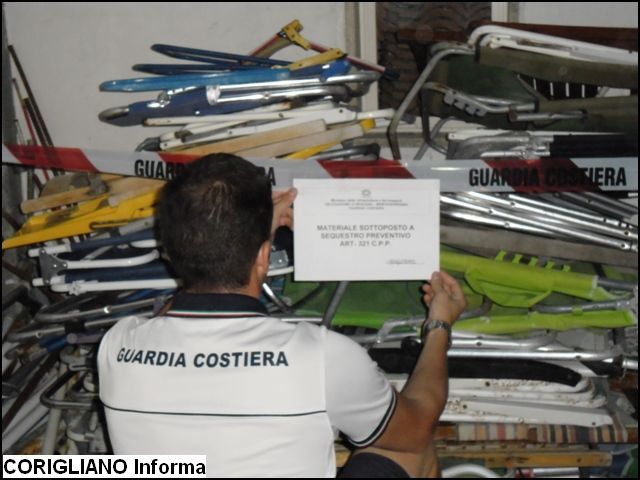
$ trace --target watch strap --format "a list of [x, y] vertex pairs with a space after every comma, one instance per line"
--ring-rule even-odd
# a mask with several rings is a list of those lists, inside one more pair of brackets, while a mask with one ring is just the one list
[[423, 323], [422, 330], [422, 339], [424, 344], [430, 331], [437, 329], [443, 329], [447, 331], [448, 339], [448, 347], [450, 348], [452, 344], [452, 328], [450, 324], [446, 322], [440, 320], [432, 319], [428, 319]]

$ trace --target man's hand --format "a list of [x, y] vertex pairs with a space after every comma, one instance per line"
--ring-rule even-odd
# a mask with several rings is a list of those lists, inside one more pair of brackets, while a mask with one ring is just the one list
[[431, 277], [430, 283], [422, 286], [424, 294], [423, 298], [426, 304], [429, 308], [429, 318], [446, 322], [452, 325], [456, 321], [467, 305], [466, 299], [458, 282], [446, 272], [434, 272]]
[[272, 196], [273, 204], [273, 216], [271, 234], [274, 234], [278, 227], [283, 226], [287, 226], [293, 230], [293, 212], [292, 205], [297, 195], [297, 191], [294, 187], [283, 191], [273, 192]]

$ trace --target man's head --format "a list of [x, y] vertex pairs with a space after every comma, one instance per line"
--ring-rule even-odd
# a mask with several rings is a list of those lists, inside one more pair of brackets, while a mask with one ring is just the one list
[[159, 209], [162, 242], [176, 272], [183, 281], [186, 288], [198, 291], [237, 290], [248, 285], [256, 259], [264, 244], [269, 241], [273, 211], [270, 183], [262, 169], [239, 157], [228, 154], [213, 154], [204, 157], [189, 165], [185, 172], [168, 182], [164, 190]]

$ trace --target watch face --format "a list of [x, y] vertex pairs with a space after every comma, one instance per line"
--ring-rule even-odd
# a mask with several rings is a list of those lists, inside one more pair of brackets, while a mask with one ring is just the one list
[[429, 320], [426, 324], [428, 330], [432, 330], [434, 329], [441, 328], [446, 330], [450, 330], [451, 328], [450, 324], [447, 323], [440, 320]]
[[424, 342], [430, 331], [437, 329], [442, 329], [447, 331], [448, 337], [448, 347], [450, 348], [452, 344], [452, 339], [451, 324], [447, 323], [440, 320], [427, 320], [423, 326], [422, 337]]

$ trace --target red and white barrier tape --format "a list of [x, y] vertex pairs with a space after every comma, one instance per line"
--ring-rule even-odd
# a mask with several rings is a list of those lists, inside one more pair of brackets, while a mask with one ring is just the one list
[[[480, 191], [485, 192], [629, 191], [638, 191], [637, 157], [613, 157], [609, 158], [551, 158], [524, 160], [514, 159], [453, 160], [434, 162], [418, 161], [398, 162], [391, 160], [321, 160], [249, 159], [257, 165], [264, 167], [276, 188], [285, 188], [292, 185], [293, 178], [422, 178], [440, 179], [442, 192]], [[2, 162], [32, 167], [106, 173], [162, 179], [171, 179], [187, 164], [195, 160], [196, 156], [173, 153], [139, 152], [119, 152], [72, 148], [53, 148], [2, 144]]]

